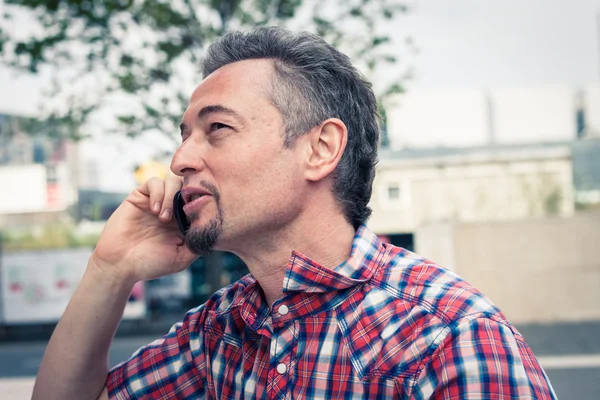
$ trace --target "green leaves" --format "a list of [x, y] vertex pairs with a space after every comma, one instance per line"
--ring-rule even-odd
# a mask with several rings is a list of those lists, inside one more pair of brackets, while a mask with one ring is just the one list
[[372, 45], [374, 46], [378, 46], [382, 44], [388, 43], [390, 42], [390, 38], [387, 36], [374, 36], [371, 41]]
[[9, 39], [4, 33], [2, 29], [0, 27], [0, 54], [2, 54], [4, 50], [4, 46], [5, 44]]
[[127, 54], [122, 54], [121, 57], [120, 61], [120, 65], [127, 68], [127, 67], [131, 67], [134, 63], [134, 59], [131, 55]]
[[[105, 99], [112, 95], [122, 94], [127, 97], [132, 109], [124, 111], [112, 121], [123, 129], [109, 128], [134, 137], [148, 130], [160, 130], [170, 137], [176, 136], [178, 121], [184, 110], [192, 85], [201, 80], [199, 59], [209, 43], [225, 31], [265, 24], [286, 26], [294, 21], [294, 27], [315, 32], [349, 55], [368, 74], [375, 74], [378, 66], [397, 63], [398, 56], [389, 33], [378, 30], [378, 22], [392, 19], [407, 10], [403, 0], [332, 0], [316, 2], [296, 0], [27, 0], [5, 0], [5, 16], [0, 19], [0, 62], [37, 74], [42, 66], [50, 67], [60, 83], [59, 91], [70, 92], [68, 96], [53, 96], [44, 102], [50, 105], [45, 118], [56, 134], [77, 139], [92, 115], [103, 110]], [[29, 37], [11, 29], [19, 15], [27, 15]], [[401, 81], [391, 80], [379, 94], [383, 97], [402, 91]], [[69, 99], [58, 103], [58, 97]], [[56, 124], [64, 124], [64, 128], [58, 129]], [[93, 86], [84, 83], [94, 81]]]
[[121, 75], [117, 76], [118, 81], [122, 90], [126, 93], [134, 94], [139, 90], [143, 89], [144, 85], [135, 74], [131, 71], [127, 71], [127, 72]]
[[[170, 62], [175, 59], [179, 57], [183, 52], [187, 50], [189, 46], [194, 44], [188, 40], [184, 44], [181, 40], [178, 44], [173, 41], [166, 41], [157, 43], [157, 49], [164, 54], [166, 58], [166, 62]], [[188, 36], [187, 39], [191, 39]]]
[[147, 25], [149, 28], [161, 31], [168, 29], [174, 26], [184, 26], [190, 23], [190, 17], [183, 14], [178, 11], [172, 6], [172, 2], [168, 1], [150, 0], [145, 0], [138, 7], [134, 7], [131, 11], [133, 12], [133, 18], [137, 23]]

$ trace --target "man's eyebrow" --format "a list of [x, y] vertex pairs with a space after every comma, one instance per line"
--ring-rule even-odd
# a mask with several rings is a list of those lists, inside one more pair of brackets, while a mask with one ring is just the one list
[[221, 113], [226, 114], [233, 117], [242, 123], [243, 119], [239, 114], [233, 110], [227, 107], [220, 105], [209, 105], [202, 108], [198, 113], [198, 118], [201, 119], [213, 113]]

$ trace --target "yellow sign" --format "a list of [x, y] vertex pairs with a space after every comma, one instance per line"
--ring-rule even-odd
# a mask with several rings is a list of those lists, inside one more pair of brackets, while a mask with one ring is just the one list
[[164, 180], [166, 178], [168, 170], [166, 166], [160, 162], [154, 161], [150, 161], [141, 165], [136, 169], [135, 174], [135, 178], [139, 186], [148, 180], [153, 177], [157, 177]]

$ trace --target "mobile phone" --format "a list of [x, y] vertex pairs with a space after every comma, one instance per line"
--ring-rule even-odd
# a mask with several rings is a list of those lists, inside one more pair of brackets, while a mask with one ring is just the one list
[[181, 232], [185, 235], [188, 230], [190, 226], [190, 222], [182, 207], [186, 204], [185, 203], [180, 190], [174, 195], [173, 203], [174, 215], [176, 219]]

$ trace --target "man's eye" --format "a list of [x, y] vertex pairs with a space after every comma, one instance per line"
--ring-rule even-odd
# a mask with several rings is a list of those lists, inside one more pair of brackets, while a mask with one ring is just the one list
[[216, 122], [218, 123], [212, 123], [210, 129], [211, 132], [214, 131], [224, 128], [228, 128], [228, 126], [224, 124], [220, 123]]

